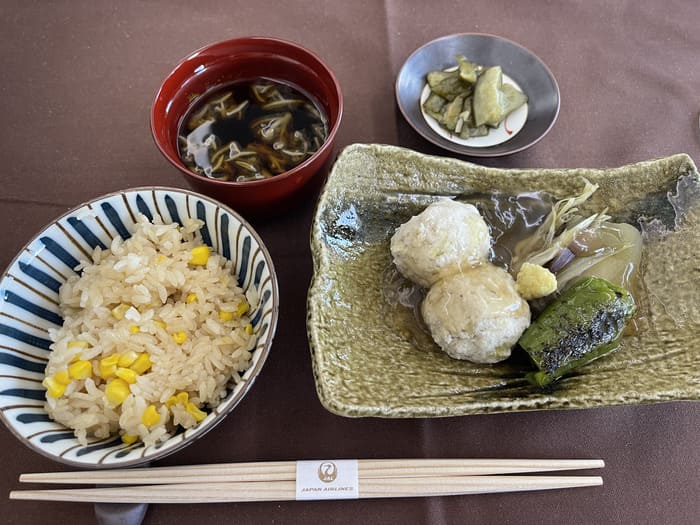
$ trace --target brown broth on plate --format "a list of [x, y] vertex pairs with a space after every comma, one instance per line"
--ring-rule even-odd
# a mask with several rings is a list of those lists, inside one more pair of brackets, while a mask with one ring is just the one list
[[265, 179], [285, 172], [302, 163], [320, 149], [328, 134], [327, 118], [312, 97], [296, 86], [267, 78], [256, 78], [236, 82], [219, 87], [198, 98], [188, 110], [181, 121], [178, 136], [178, 147], [181, 158], [189, 170], [207, 177], [229, 181], [248, 181]]

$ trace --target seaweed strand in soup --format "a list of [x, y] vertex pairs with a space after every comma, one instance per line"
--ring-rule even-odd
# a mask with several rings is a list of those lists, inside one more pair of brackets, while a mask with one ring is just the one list
[[199, 98], [186, 113], [180, 124], [178, 142], [180, 157], [188, 168], [194, 172], [211, 178], [234, 181], [248, 181], [264, 179], [280, 174], [293, 168], [312, 156], [322, 145], [327, 137], [327, 119], [312, 98], [296, 86], [265, 78], [240, 81], [217, 88]]

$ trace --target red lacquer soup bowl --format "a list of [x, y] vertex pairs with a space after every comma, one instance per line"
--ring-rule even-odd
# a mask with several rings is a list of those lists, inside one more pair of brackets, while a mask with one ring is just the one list
[[[203, 47], [184, 58], [164, 80], [156, 95], [151, 108], [151, 131], [157, 147], [169, 162], [176, 167], [194, 190], [208, 195], [232, 207], [242, 213], [252, 215], [271, 215], [291, 204], [314, 177], [322, 173], [333, 149], [343, 110], [343, 99], [340, 86], [333, 72], [317, 55], [295, 43], [268, 37], [245, 37], [219, 42]], [[312, 155], [296, 166], [282, 173], [266, 179], [247, 181], [220, 180], [196, 173], [186, 167], [178, 152], [178, 132], [183, 119], [196, 99], [220, 87], [240, 81], [261, 77], [287, 83], [310, 95], [326, 118], [327, 135], [321, 147]]]

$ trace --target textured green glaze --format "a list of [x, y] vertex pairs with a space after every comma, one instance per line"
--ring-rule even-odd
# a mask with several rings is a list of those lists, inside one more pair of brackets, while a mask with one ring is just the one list
[[[353, 145], [344, 150], [334, 165], [318, 204], [311, 235], [314, 275], [309, 292], [307, 325], [317, 391], [321, 402], [329, 411], [346, 416], [427, 417], [538, 409], [556, 409], [700, 399], [700, 263], [696, 252], [700, 242], [700, 183], [696, 167], [686, 154], [613, 169], [551, 169], [505, 170], [482, 167], [454, 159], [427, 156], [396, 147], [375, 145]], [[645, 301], [640, 306], [649, 327], [622, 340], [618, 351], [559, 381], [552, 391], [541, 391], [522, 379], [529, 363], [516, 359], [497, 365], [480, 365], [452, 359], [438, 349], [416, 345], [399, 320], [406, 312], [389, 312], [380, 288], [382, 276], [390, 265], [389, 240], [395, 228], [440, 196], [458, 196], [497, 190], [512, 194], [523, 191], [546, 190], [558, 198], [574, 195], [583, 187], [583, 177], [601, 186], [586, 205], [588, 212], [606, 209], [615, 220], [636, 224], [640, 217], [657, 219], [645, 241], [642, 264]], [[675, 194], [678, 180], [682, 175], [689, 184], [680, 201], [686, 212], [677, 222], [667, 193]]]

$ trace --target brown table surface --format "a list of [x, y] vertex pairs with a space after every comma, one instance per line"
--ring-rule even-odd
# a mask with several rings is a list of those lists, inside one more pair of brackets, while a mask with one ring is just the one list
[[[413, 49], [438, 36], [461, 32], [500, 34], [529, 48], [546, 62], [558, 80], [562, 98], [559, 120], [548, 136], [531, 149], [508, 157], [475, 162], [502, 167], [608, 167], [684, 152], [699, 159], [700, 70], [698, 66], [700, 3], [681, 0], [625, 2], [475, 1], [276, 2], [154, 1], [150, 2], [36, 1], [5, 0], [0, 7], [0, 116], [2, 120], [0, 222], [3, 226], [0, 268], [47, 222], [76, 204], [114, 190], [151, 184], [185, 187], [185, 183], [157, 152], [149, 132], [149, 106], [159, 83], [179, 59], [206, 43], [246, 35], [271, 35], [296, 41], [320, 54], [333, 67], [345, 93], [345, 115], [338, 137], [338, 148], [360, 141], [394, 144], [448, 156], [422, 139], [403, 121], [394, 100], [394, 78]], [[163, 460], [162, 465], [238, 461], [331, 458], [458, 457], [588, 457], [605, 459], [604, 487], [550, 492], [417, 499], [151, 506], [144, 523], [500, 523], [697, 523], [700, 516], [700, 404], [693, 402], [569, 411], [551, 411], [417, 420], [347, 419], [324, 411], [315, 393], [305, 326], [305, 299], [312, 270], [308, 236], [314, 203], [310, 202], [293, 213], [275, 220], [253, 222], [271, 252], [278, 272], [281, 301], [279, 326], [271, 354], [253, 389], [228, 418], [194, 445]], [[93, 523], [93, 507], [88, 504], [10, 502], [7, 497], [22, 472], [67, 469], [27, 449], [5, 429], [0, 427], [0, 521], [7, 523]]]

